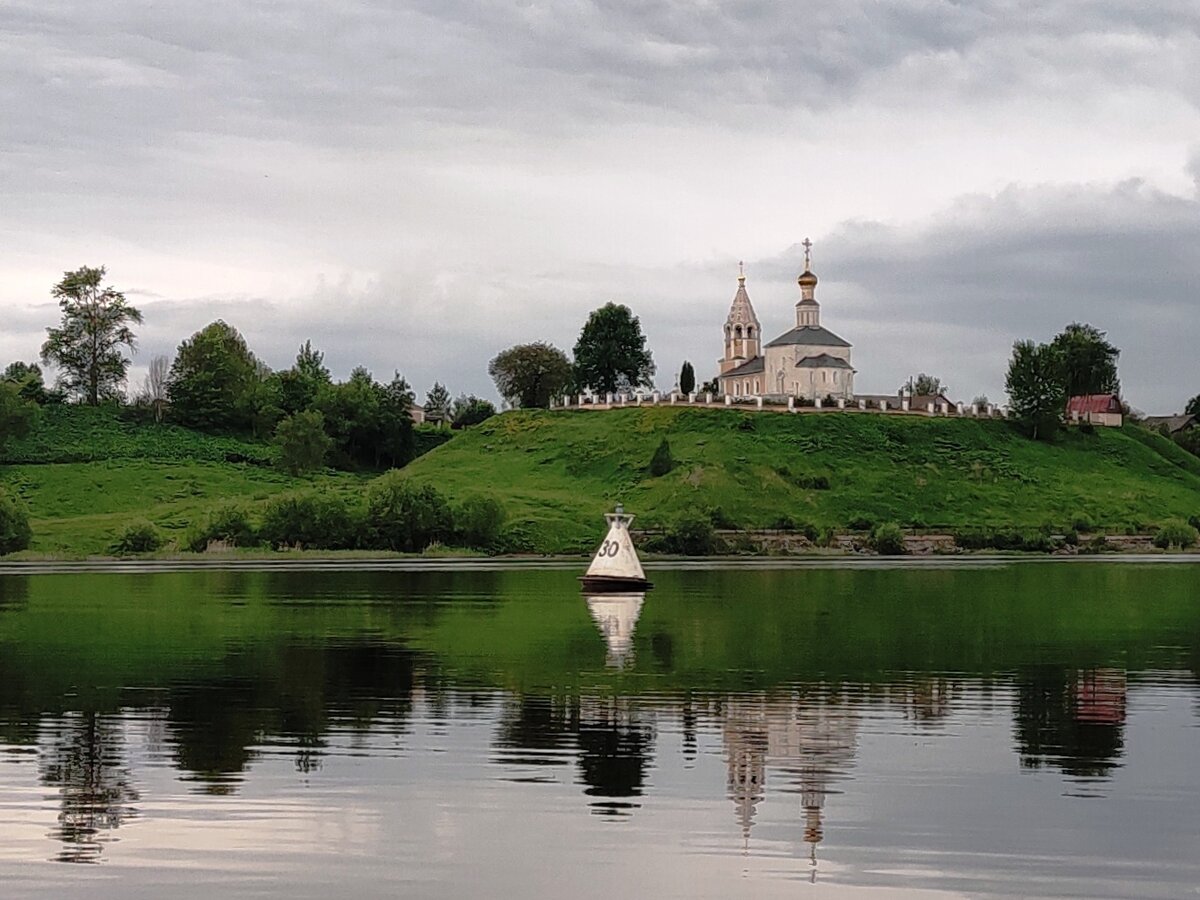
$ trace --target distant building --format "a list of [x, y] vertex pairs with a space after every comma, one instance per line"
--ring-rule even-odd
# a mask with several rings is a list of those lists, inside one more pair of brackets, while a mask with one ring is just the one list
[[1143, 424], [1149, 429], [1156, 431], [1166, 430], [1167, 434], [1172, 436], [1194, 428], [1200, 427], [1200, 417], [1189, 414], [1180, 414], [1167, 416], [1146, 416], [1143, 420]]
[[719, 387], [721, 393], [735, 397], [768, 396], [812, 400], [827, 398], [853, 400], [854, 370], [851, 364], [851, 344], [821, 325], [819, 304], [814, 297], [818, 280], [811, 270], [811, 242], [805, 239], [805, 271], [797, 278], [802, 298], [795, 304], [796, 326], [763, 346], [761, 327], [746, 290], [744, 272], [739, 272], [738, 285], [724, 328], [724, 355], [719, 361]]
[[1096, 395], [1083, 395], [1071, 397], [1067, 405], [1067, 416], [1069, 421], [1075, 423], [1086, 423], [1109, 427], [1120, 427], [1123, 423], [1123, 409], [1120, 399], [1114, 394], [1100, 394]]

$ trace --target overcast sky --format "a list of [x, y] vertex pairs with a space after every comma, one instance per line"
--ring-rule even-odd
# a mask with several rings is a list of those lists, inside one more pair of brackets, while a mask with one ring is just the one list
[[66, 269], [100, 264], [144, 313], [138, 367], [218, 316], [238, 327], [267, 364], [285, 368], [310, 336], [338, 377], [362, 363], [383, 380], [398, 368], [422, 393], [438, 378], [453, 390], [494, 395], [486, 361], [511, 343], [542, 339], [570, 351], [588, 311], [611, 299], [628, 304], [641, 319], [666, 388], [686, 358], [703, 378], [713, 374], [740, 258], [763, 329], [776, 334], [791, 326], [804, 237], [812, 238], [824, 323], [853, 343], [859, 391], [887, 393], [918, 370], [941, 375], [955, 397], [1002, 396], [1003, 372], [1014, 339], [1047, 339], [1071, 320], [1095, 323], [1119, 346], [1126, 397], [1147, 412], [1169, 412], [1200, 391], [1200, 314], [1200, 5], [1193, 0], [1037, 0], [773, 2], [766, 0], [637, 0], [540, 2], [221, 0], [197, 3], [0, 0], [0, 361], [34, 357], [57, 312], [48, 291]]

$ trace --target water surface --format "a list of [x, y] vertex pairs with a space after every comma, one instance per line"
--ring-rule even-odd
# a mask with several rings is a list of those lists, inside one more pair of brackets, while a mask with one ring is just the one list
[[653, 572], [656, 588], [644, 597], [588, 598], [580, 594], [573, 569], [188, 571], [0, 575], [0, 881], [3, 897], [255, 896], [584, 897], [982, 896], [1175, 897], [1200, 896], [1200, 604], [1197, 566], [1119, 562], [900, 567], [690, 568]]

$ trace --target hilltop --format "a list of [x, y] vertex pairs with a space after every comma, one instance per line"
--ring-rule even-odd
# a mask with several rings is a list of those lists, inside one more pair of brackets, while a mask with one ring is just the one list
[[[1200, 514], [1200, 460], [1156, 435], [1134, 427], [1067, 432], [1056, 444], [1030, 442], [1003, 421], [846, 413], [788, 415], [718, 409], [648, 407], [601, 412], [517, 411], [494, 417], [410, 464], [409, 477], [433, 484], [451, 496], [483, 489], [505, 502], [513, 528], [531, 549], [576, 551], [594, 544], [602, 513], [620, 501], [640, 517], [635, 527], [661, 527], [698, 512], [734, 527], [760, 529], [790, 520], [819, 527], [864, 528], [886, 520], [917, 528], [1022, 527], [1067, 529], [1080, 520], [1113, 530], [1144, 530], [1166, 519]], [[651, 477], [647, 467], [661, 440], [667, 439], [676, 466], [665, 476]]]

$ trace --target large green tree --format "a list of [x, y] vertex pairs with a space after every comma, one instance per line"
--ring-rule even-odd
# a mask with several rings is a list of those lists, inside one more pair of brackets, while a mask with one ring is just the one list
[[1006, 378], [1006, 387], [1017, 421], [1033, 439], [1049, 440], [1062, 424], [1067, 396], [1062, 361], [1058, 352], [1051, 344], [1039, 344], [1026, 340], [1015, 343]]
[[1200, 395], [1197, 395], [1188, 402], [1185, 408], [1185, 413], [1191, 415], [1200, 415]]
[[20, 385], [7, 381], [0, 381], [0, 450], [4, 449], [5, 444], [11, 439], [18, 439], [28, 433], [34, 421], [38, 411], [36, 404], [22, 395]]
[[0, 381], [16, 385], [22, 398], [40, 405], [62, 400], [62, 395], [46, 390], [42, 371], [39, 365], [16, 361], [9, 364], [0, 377]]
[[686, 395], [690, 395], [695, 390], [696, 382], [694, 368], [690, 362], [685, 360], [682, 365], [679, 380], [679, 387], [681, 392]]
[[1121, 351], [1106, 340], [1106, 334], [1087, 324], [1071, 323], [1050, 344], [1059, 357], [1067, 396], [1119, 393], [1120, 388], [1117, 367], [1117, 360]]
[[181, 343], [167, 378], [167, 391], [173, 417], [182, 424], [199, 429], [226, 431], [248, 430], [253, 424], [257, 391], [262, 374], [256, 358], [237, 329], [218, 319]]
[[293, 475], [301, 475], [321, 468], [333, 444], [325, 429], [322, 414], [315, 410], [304, 410], [283, 419], [277, 426], [275, 440], [280, 452], [280, 465]]
[[124, 294], [103, 283], [107, 270], [103, 266], [98, 268], [84, 267], [64, 274], [63, 278], [51, 291], [63, 312], [60, 327], [47, 329], [48, 336], [41, 350], [42, 360], [56, 365], [59, 370], [58, 382], [61, 388], [94, 406], [105, 400], [119, 398], [131, 361], [124, 354], [122, 347], [134, 352], [136, 339], [131, 326], [144, 321], [141, 312], [128, 304]]
[[550, 399], [565, 392], [571, 377], [571, 363], [562, 351], [547, 343], [535, 342], [514, 346], [498, 354], [489, 364], [489, 372], [495, 383], [500, 396], [514, 407], [527, 408], [546, 408]]
[[911, 377], [901, 388], [902, 392], [906, 390], [913, 396], [928, 396], [935, 397], [949, 389], [943, 385], [940, 378], [920, 372], [917, 376]]
[[651, 386], [656, 369], [638, 319], [627, 306], [610, 303], [592, 312], [584, 326], [574, 349], [574, 378], [578, 387], [592, 389], [601, 394], [630, 388]]
[[450, 394], [446, 387], [439, 382], [435, 382], [434, 386], [429, 390], [424, 406], [424, 410], [427, 421], [438, 423], [449, 422], [452, 412], [452, 403]]

